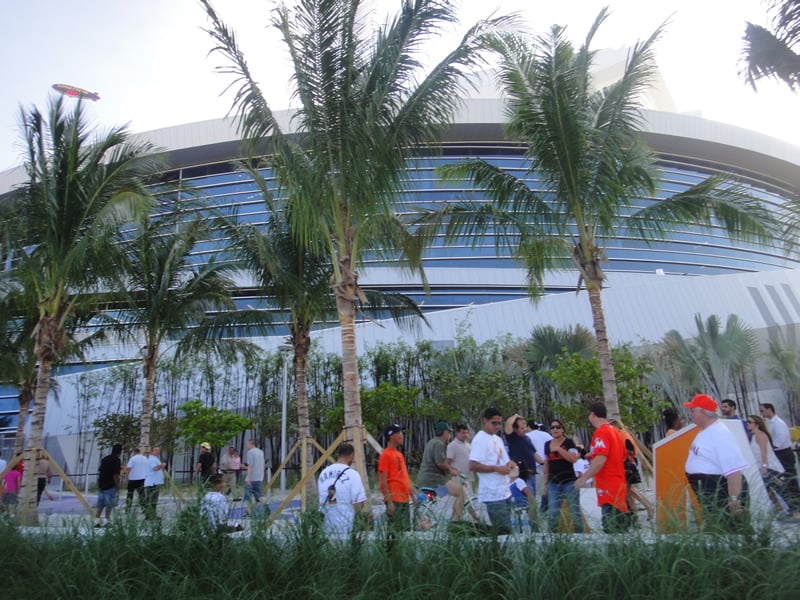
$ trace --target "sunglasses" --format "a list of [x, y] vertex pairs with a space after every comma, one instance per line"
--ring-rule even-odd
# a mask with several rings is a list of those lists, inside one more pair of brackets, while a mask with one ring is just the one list
[[500, 426], [502, 425], [502, 421], [490, 421], [489, 423], [494, 426]]
[[563, 426], [559, 425], [552, 425], [551, 424], [550, 429], [563, 429]]

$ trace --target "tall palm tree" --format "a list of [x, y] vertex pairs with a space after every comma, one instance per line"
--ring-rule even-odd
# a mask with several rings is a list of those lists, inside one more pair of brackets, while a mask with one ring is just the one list
[[[301, 247], [291, 230], [292, 217], [286, 199], [276, 198], [258, 165], [248, 162], [240, 166], [257, 185], [268, 216], [265, 225], [237, 224], [235, 215], [225, 228], [230, 240], [231, 251], [240, 266], [253, 278], [258, 290], [278, 308], [288, 312], [289, 341], [293, 350], [298, 430], [300, 437], [306, 438], [311, 436], [306, 378], [308, 354], [311, 348], [311, 335], [313, 324], [336, 315], [336, 305], [330, 290], [332, 271], [330, 257]], [[385, 312], [403, 324], [410, 322], [405, 318], [412, 315], [424, 319], [417, 305], [406, 296], [365, 289], [366, 302], [363, 308], [371, 312]], [[316, 496], [316, 483], [310, 478], [307, 488], [307, 498]], [[309, 471], [314, 462], [310, 452], [306, 457], [305, 469]]]
[[755, 90], [758, 79], [772, 78], [785, 83], [793, 90], [800, 86], [800, 24], [800, 0], [770, 0], [770, 11], [773, 15], [772, 30], [749, 22], [746, 25], [742, 55], [745, 79]]
[[187, 346], [197, 351], [199, 340], [190, 339], [199, 335], [205, 343], [234, 345], [238, 343], [235, 339], [222, 337], [207, 337], [206, 331], [216, 311], [234, 311], [235, 305], [231, 296], [233, 285], [228, 273], [229, 267], [212, 259], [194, 266], [192, 253], [199, 242], [208, 239], [211, 230], [207, 216], [196, 215], [190, 218], [179, 208], [169, 215], [158, 216], [152, 215], [145, 219], [132, 241], [126, 244], [128, 251], [121, 288], [130, 290], [127, 309], [122, 312], [122, 320], [130, 333], [142, 335], [142, 354], [145, 388], [142, 404], [140, 445], [145, 453], [149, 452], [155, 378], [160, 356], [164, 351], [176, 349], [163, 347], [166, 341], [177, 343], [178, 355], [187, 352]]
[[[638, 134], [642, 122], [641, 99], [654, 71], [653, 47], [661, 32], [659, 27], [651, 37], [631, 48], [621, 79], [601, 90], [592, 89], [591, 74], [594, 52], [589, 49], [594, 35], [608, 14], [604, 8], [595, 21], [583, 45], [575, 49], [561, 26], [553, 26], [548, 34], [531, 40], [512, 34], [496, 35], [494, 45], [501, 58], [499, 79], [508, 100], [509, 136], [526, 144], [530, 167], [519, 177], [478, 158], [442, 168], [446, 176], [471, 178], [475, 185], [486, 190], [492, 203], [455, 203], [420, 218], [419, 236], [431, 240], [444, 222], [449, 240], [469, 234], [475, 244], [489, 231], [500, 245], [507, 245], [526, 267], [530, 292], [534, 296], [541, 291], [545, 271], [571, 263], [579, 273], [578, 289], [585, 285], [589, 297], [602, 374], [603, 395], [611, 417], [619, 418], [618, 400], [601, 294], [605, 277], [601, 264], [606, 258], [603, 242], [626, 231], [646, 239], [666, 236], [672, 224], [690, 223], [696, 226], [723, 228], [730, 235], [746, 239], [768, 240], [773, 219], [762, 205], [716, 175], [681, 193], [653, 202], [638, 210], [634, 205], [655, 194], [655, 159]], [[531, 178], [538, 180], [538, 189], [531, 189], [525, 181]]]
[[[221, 22], [208, 1], [202, 0], [213, 25], [209, 32], [230, 65], [222, 70], [237, 77], [233, 110], [236, 114], [242, 136], [256, 145], [268, 136], [276, 177], [286, 196], [292, 216], [292, 230], [301, 245], [329, 256], [333, 273], [331, 283], [341, 326], [345, 421], [349, 439], [353, 439], [362, 426], [355, 330], [356, 307], [365, 300], [357, 270], [367, 252], [384, 252], [415, 266], [419, 256], [412, 252], [402, 257], [408, 237], [393, 209], [407, 166], [419, 148], [433, 142], [457, 109], [468, 71], [482, 60], [484, 25], [475, 26], [441, 62], [426, 71], [422, 66], [424, 43], [436, 39], [441, 30], [458, 19], [455, 4], [441, 0], [401, 0], [399, 13], [373, 34], [366, 21], [365, 0], [300, 0], [292, 10], [282, 3], [274, 14], [272, 24], [280, 33], [292, 60], [294, 96], [300, 105], [293, 115], [294, 136], [283, 129], [252, 76], [232, 31]], [[363, 447], [357, 444], [356, 465], [365, 476]]]
[[[96, 301], [97, 293], [113, 275], [121, 261], [121, 248], [118, 244], [120, 228], [145, 214], [153, 202], [144, 185], [163, 165], [150, 144], [130, 140], [124, 128], [114, 128], [100, 135], [91, 136], [80, 101], [72, 112], [65, 109], [62, 97], [51, 102], [47, 116], [35, 108], [22, 113], [22, 131], [26, 147], [26, 180], [10, 201], [27, 216], [27, 235], [23, 237], [13, 273], [26, 283], [36, 304], [36, 324], [33, 334], [38, 367], [30, 437], [25, 453], [26, 464], [33, 465], [33, 450], [41, 447], [53, 363], [61, 354], [68, 340], [68, 330], [77, 313], [86, 313]], [[23, 522], [37, 523], [34, 468], [27, 468], [23, 485]]]

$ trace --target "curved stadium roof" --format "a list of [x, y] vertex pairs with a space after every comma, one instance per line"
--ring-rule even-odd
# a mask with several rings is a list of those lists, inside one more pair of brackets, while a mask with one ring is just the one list
[[[581, 296], [568, 322], [549, 315], [550, 308], [575, 296], [576, 273], [554, 272], [545, 279], [548, 291], [560, 299], [546, 298], [533, 308], [525, 293], [524, 272], [510, 257], [497, 255], [491, 239], [481, 246], [435, 244], [426, 255], [425, 267], [432, 295], [424, 295], [420, 281], [409, 278], [389, 263], [368, 261], [360, 280], [369, 287], [403, 292], [416, 298], [428, 313], [448, 313], [454, 320], [472, 320], [478, 306], [492, 314], [488, 320], [496, 324], [479, 337], [493, 337], [509, 332], [525, 336], [536, 322], [564, 326], [586, 321], [589, 303]], [[777, 205], [800, 190], [800, 148], [754, 132], [692, 116], [647, 109], [642, 135], [656, 153], [663, 174], [655, 198], [642, 198], [642, 202], [653, 201], [691, 185], [714, 173], [732, 174], [766, 203]], [[608, 284], [606, 308], [613, 315], [614, 289], [647, 286], [678, 286], [676, 278], [777, 273], [793, 278], [800, 261], [784, 257], [778, 249], [748, 247], [730, 242], [720, 233], [709, 234], [686, 228], [674, 232], [668, 241], [649, 244], [623, 234], [606, 242]], [[231, 161], [242, 157], [242, 146], [231, 119], [219, 119], [167, 128], [139, 135], [169, 152], [173, 176], [198, 189], [218, 207], [236, 207], [243, 218], [255, 223], [265, 218], [254, 184], [235, 169]], [[411, 211], [420, 204], [431, 205], [455, 199], [481, 197], [467, 185], [444, 185], [435, 174], [435, 166], [477, 154], [508, 169], [524, 170], [527, 164], [520, 145], [504, 137], [503, 102], [493, 94], [480, 92], [466, 102], [442, 141], [440, 156], [429, 156], [409, 168], [409, 189], [401, 192], [399, 210]], [[610, 334], [617, 342], [641, 338], [645, 333], [630, 326], [636, 319], [626, 318], [620, 327], [609, 323]], [[526, 306], [532, 317], [504, 326], [501, 317], [514, 302]], [[798, 303], [786, 298], [785, 307], [795, 307], [789, 312], [775, 308], [779, 323], [800, 322]], [[0, 194], [7, 191], [23, 177], [19, 169], [0, 174]], [[694, 306], [693, 312], [728, 314], [727, 301]], [[251, 294], [247, 280], [241, 281], [240, 304], [263, 305], [263, 300]], [[680, 325], [674, 318], [665, 318], [663, 323], [652, 324], [659, 335]], [[451, 338], [448, 332], [422, 331], [420, 337]], [[287, 131], [291, 131], [290, 112], [279, 113]], [[755, 304], [750, 311], [737, 313], [747, 321], [759, 311]], [[216, 248], [210, 243], [196, 256], [198, 261]], [[651, 321], [660, 313], [651, 306], [645, 309]], [[625, 312], [630, 317], [637, 311], [635, 305]]]

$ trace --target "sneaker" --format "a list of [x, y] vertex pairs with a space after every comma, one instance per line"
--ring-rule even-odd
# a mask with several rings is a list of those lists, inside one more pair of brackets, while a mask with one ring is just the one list
[[98, 522], [94, 525], [94, 528], [102, 528], [105, 526], [102, 523]]

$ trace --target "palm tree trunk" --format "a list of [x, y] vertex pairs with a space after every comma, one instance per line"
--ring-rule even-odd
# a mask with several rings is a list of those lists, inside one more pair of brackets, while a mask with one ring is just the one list
[[367, 484], [364, 446], [359, 443], [362, 439], [360, 432], [362, 425], [362, 413], [361, 409], [355, 323], [355, 299], [336, 293], [336, 303], [340, 321], [342, 345], [342, 360], [344, 411], [344, 421], [346, 432], [346, 440], [354, 444], [355, 450], [354, 468], [359, 472], [366, 488]]
[[[292, 344], [294, 348], [294, 361], [296, 385], [296, 395], [298, 426], [299, 437], [304, 441], [311, 437], [306, 377], [307, 357], [310, 347], [310, 327], [302, 325], [298, 327], [292, 334]], [[306, 506], [316, 510], [318, 500], [317, 495], [317, 487], [315, 483], [315, 478], [311, 477], [308, 481], [305, 488]], [[312, 453], [309, 448], [305, 451], [301, 477], [309, 472], [314, 462]]]
[[598, 356], [601, 374], [603, 395], [608, 414], [607, 418], [621, 420], [616, 386], [615, 375], [609, 344], [601, 296], [602, 284], [587, 280], [586, 285], [589, 296], [594, 328], [597, 340]]
[[18, 398], [19, 405], [17, 430], [15, 435], [14, 452], [14, 456], [23, 451], [24, 445], [24, 431], [27, 418], [34, 391], [31, 387], [26, 384], [20, 391]]
[[[28, 444], [24, 453], [25, 467], [21, 490], [21, 514], [20, 521], [23, 525], [30, 526], [38, 525], [38, 513], [36, 503], [36, 478], [35, 473], [36, 451], [42, 448], [44, 425], [52, 368], [52, 361], [48, 356], [47, 346], [42, 345], [37, 339], [37, 354], [39, 358], [39, 364], [33, 410], [31, 421], [31, 430]], [[45, 351], [39, 350], [44, 347]]]
[[142, 409], [140, 421], [140, 449], [143, 454], [147, 455], [150, 451], [150, 436], [152, 417], [152, 411], [154, 395], [154, 382], [156, 370], [156, 364], [155, 353], [150, 351], [144, 361], [144, 369], [146, 386], [142, 404]]

